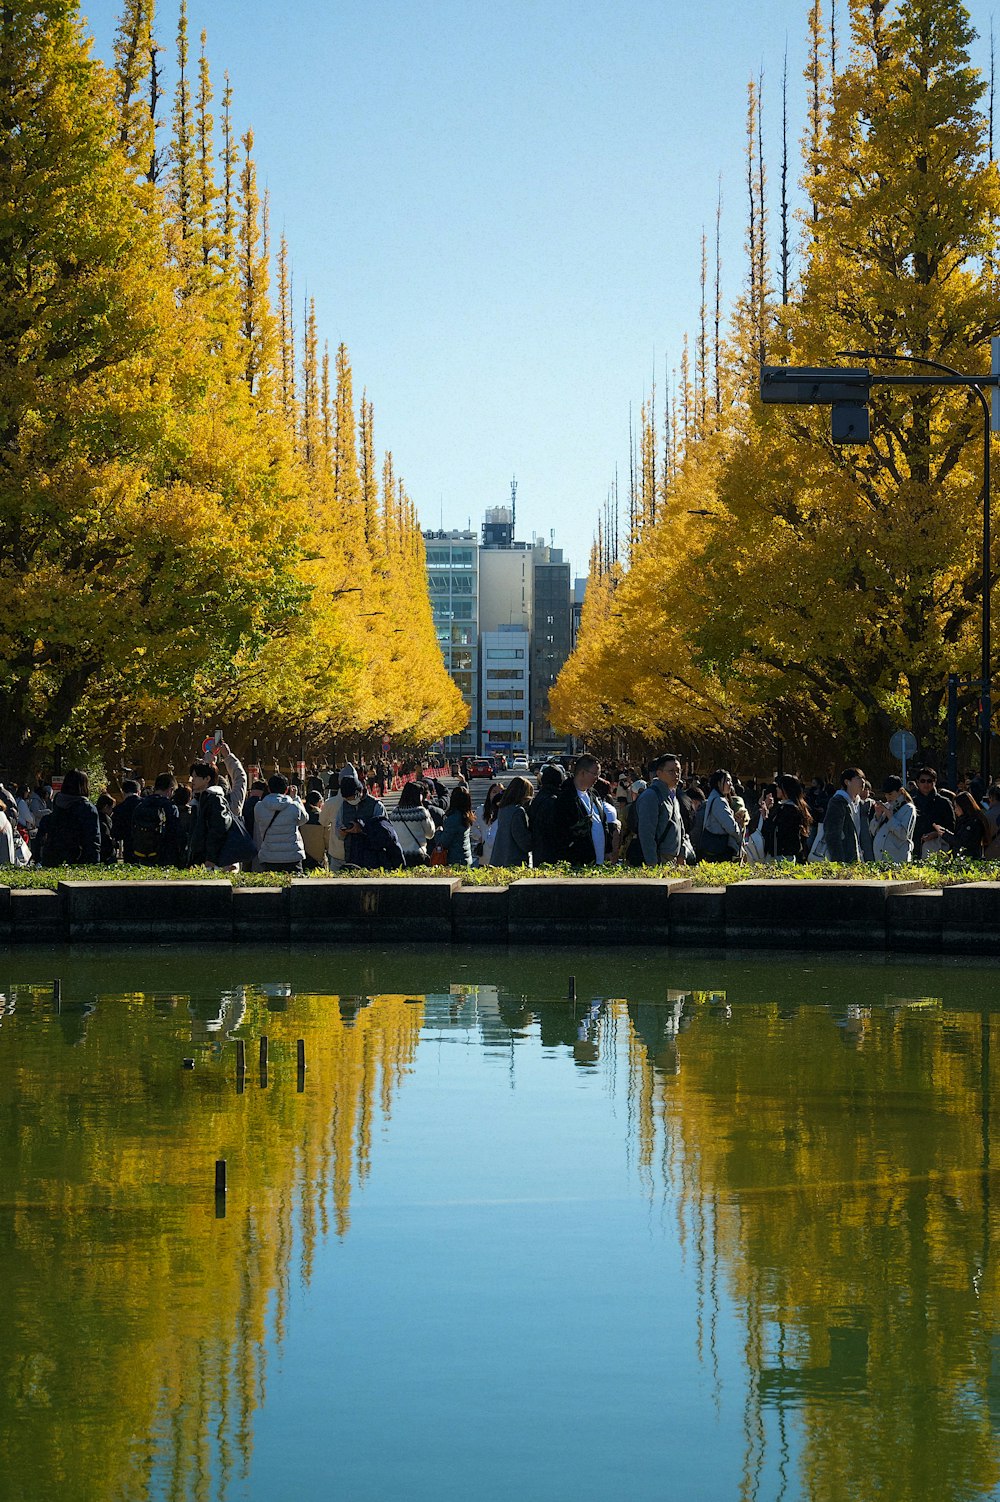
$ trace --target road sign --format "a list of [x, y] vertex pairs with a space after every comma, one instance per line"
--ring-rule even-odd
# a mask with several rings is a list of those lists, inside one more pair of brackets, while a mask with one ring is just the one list
[[390, 741], [389, 737], [384, 737], [382, 741], [382, 751], [384, 754], [389, 752], [390, 748]]
[[899, 729], [893, 734], [890, 740], [890, 753], [902, 763], [902, 777], [905, 785], [907, 762], [917, 753], [918, 745], [915, 737], [911, 731], [904, 729]]

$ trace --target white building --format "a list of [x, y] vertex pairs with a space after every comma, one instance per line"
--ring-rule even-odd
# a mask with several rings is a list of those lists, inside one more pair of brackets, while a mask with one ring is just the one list
[[480, 728], [482, 753], [487, 754], [497, 751], [528, 754], [530, 736], [529, 661], [530, 636], [528, 630], [516, 625], [502, 625], [499, 629], [480, 632]]

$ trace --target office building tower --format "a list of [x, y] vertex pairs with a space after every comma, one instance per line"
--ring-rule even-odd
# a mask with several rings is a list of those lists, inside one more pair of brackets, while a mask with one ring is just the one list
[[555, 731], [548, 718], [548, 695], [571, 652], [570, 565], [564, 561], [562, 551], [537, 541], [532, 550], [532, 630], [530, 660], [531, 739], [533, 748], [541, 755], [565, 749], [566, 739]]
[[424, 533], [428, 584], [435, 627], [447, 670], [457, 685], [470, 711], [470, 720], [464, 731], [444, 740], [445, 753], [451, 756], [475, 754], [479, 747], [479, 683], [478, 678], [479, 580], [477, 536], [473, 531], [428, 531]]

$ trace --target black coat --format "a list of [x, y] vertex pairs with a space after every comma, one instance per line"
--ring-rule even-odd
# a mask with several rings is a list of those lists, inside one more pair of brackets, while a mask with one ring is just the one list
[[919, 858], [923, 837], [931, 832], [933, 826], [937, 824], [950, 831], [955, 830], [955, 811], [952, 802], [941, 793], [935, 790], [929, 793], [922, 792], [918, 789], [913, 795], [913, 800], [917, 810], [917, 818], [914, 830], [914, 856]]
[[188, 861], [190, 865], [219, 864], [222, 850], [232, 824], [232, 815], [224, 790], [217, 784], [212, 784], [198, 795], [189, 844]]
[[528, 807], [528, 814], [532, 854], [535, 865], [553, 864], [565, 858], [561, 853], [558, 813], [558, 790], [551, 788], [543, 787], [532, 800]]
[[101, 834], [100, 819], [96, 806], [83, 796], [60, 793], [55, 797], [53, 810], [43, 822], [42, 851], [41, 864], [45, 866], [99, 864], [101, 853]]
[[766, 852], [778, 858], [804, 860], [806, 843], [801, 811], [792, 801], [783, 801], [774, 806], [763, 822], [761, 831]]
[[[556, 797], [555, 830], [559, 858], [577, 866], [593, 865], [597, 862], [593, 840], [593, 822], [580, 800], [574, 781], [571, 777], [563, 783]], [[605, 828], [606, 851], [611, 850], [603, 801], [591, 794]]]
[[131, 863], [134, 855], [131, 836], [132, 830], [132, 819], [141, 798], [136, 794], [129, 794], [115, 808], [111, 814], [111, 833], [114, 840], [121, 845], [124, 863]]

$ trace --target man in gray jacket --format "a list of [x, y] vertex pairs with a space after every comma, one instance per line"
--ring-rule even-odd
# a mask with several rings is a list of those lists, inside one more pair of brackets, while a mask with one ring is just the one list
[[823, 826], [829, 860], [845, 863], [858, 863], [862, 855], [860, 834], [861, 814], [860, 803], [866, 782], [863, 770], [851, 766], [842, 772], [840, 781], [841, 785], [828, 804], [824, 817]]
[[681, 765], [678, 757], [670, 752], [657, 758], [652, 766], [650, 784], [636, 801], [637, 830], [645, 865], [667, 864], [683, 865], [693, 852], [685, 830], [677, 791], [681, 772]]

